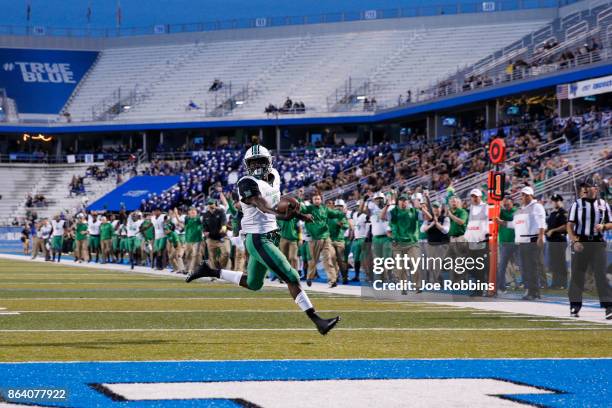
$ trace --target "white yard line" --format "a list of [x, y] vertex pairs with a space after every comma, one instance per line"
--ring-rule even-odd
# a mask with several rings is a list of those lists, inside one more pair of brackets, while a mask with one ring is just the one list
[[[136, 328], [128, 329], [12, 329], [0, 330], [0, 333], [39, 333], [90, 332], [108, 333], [111, 332], [231, 332], [286, 331], [316, 331], [312, 326], [308, 328], [160, 328], [140, 329]], [[391, 328], [385, 327], [345, 328], [339, 327], [334, 329], [334, 331], [382, 331], [399, 332], [422, 331], [528, 331], [563, 331], [586, 330], [607, 331], [612, 329], [612, 327], [589, 325], [588, 326], [556, 328], [531, 328], [519, 327], [497, 328], [462, 328], [458, 327], [448, 328]]]
[[[211, 309], [193, 309], [191, 310], [18, 310], [14, 312], [25, 314], [32, 313], [128, 313], [132, 314], [137, 313], [298, 313], [302, 314], [304, 312], [296, 308], [295, 310], [283, 309], [272, 310], [268, 309], [221, 309], [217, 310]], [[421, 310], [396, 309], [374, 310], [367, 310], [351, 309], [345, 310], [341, 309], [327, 310], [321, 310], [317, 309], [318, 312], [329, 313], [337, 312], [340, 313], [421, 313]], [[459, 309], [452, 312], [461, 312]], [[445, 313], [448, 311], [439, 311]]]

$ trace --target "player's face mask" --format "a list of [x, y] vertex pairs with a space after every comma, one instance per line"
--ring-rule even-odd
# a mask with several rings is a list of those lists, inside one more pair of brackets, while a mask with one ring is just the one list
[[259, 157], [255, 158], [251, 158], [246, 160], [247, 170], [250, 175], [257, 178], [262, 179], [266, 178], [269, 173], [270, 173], [271, 169], [271, 162], [269, 158], [265, 157]]

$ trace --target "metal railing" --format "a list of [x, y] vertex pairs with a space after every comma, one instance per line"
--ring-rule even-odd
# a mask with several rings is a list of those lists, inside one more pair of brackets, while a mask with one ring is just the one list
[[[143, 154], [142, 152], [130, 153], [88, 153], [53, 155], [37, 152], [15, 152], [7, 154], [0, 154], [0, 163], [26, 163], [49, 164], [65, 164], [69, 165], [75, 163], [80, 164], [84, 163], [99, 164], [108, 160], [114, 160], [125, 161], [131, 159], [134, 155], [139, 161]], [[74, 163], [68, 161], [71, 156], [74, 156]]]
[[181, 23], [161, 24], [133, 27], [98, 28], [84, 22], [85, 27], [49, 27], [41, 25], [0, 25], [0, 35], [82, 37], [101, 37], [105, 38], [150, 35], [162, 35], [179, 33], [242, 29], [332, 23], [381, 19], [408, 18], [447, 15], [451, 15], [535, 9], [542, 8], [557, 8], [578, 2], [579, 0], [496, 0], [492, 1], [479, 1], [470, 3], [458, 2], [448, 4], [428, 5], [421, 5], [415, 7], [334, 12], [310, 15], [294, 16], [263, 16], [256, 18], [233, 19], [191, 23]]

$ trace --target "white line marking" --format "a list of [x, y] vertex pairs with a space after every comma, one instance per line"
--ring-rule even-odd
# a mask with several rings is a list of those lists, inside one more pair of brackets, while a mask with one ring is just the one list
[[[15, 298], [5, 297], [2, 301], [25, 300], [80, 300], [98, 300], [102, 301], [123, 300], [135, 301], [142, 300], [169, 300], [178, 301], [201, 300], [211, 300], [215, 301], [222, 300], [252, 300], [256, 301], [263, 300], [277, 300], [289, 302], [291, 300], [289, 296], [283, 297], [260, 297], [254, 296], [252, 297], [149, 297], [117, 298], [111, 297], [107, 298], [103, 297], [66, 297], [28, 298]], [[327, 297], [313, 297], [320, 301], [329, 299], [340, 300], [360, 301], [358, 298], [344, 297]], [[382, 302], [379, 304], [399, 304], [396, 302]]]
[[[117, 332], [242, 332], [277, 331], [281, 332], [296, 331], [315, 331], [314, 327], [308, 328], [183, 328], [169, 329], [171, 328], [131, 329], [12, 329], [0, 330], [0, 333], [19, 333], [56, 332], [61, 333], [78, 332], [98, 332], [102, 333]], [[574, 327], [544, 328], [529, 328], [519, 327], [497, 328], [391, 328], [383, 327], [361, 328], [337, 328], [333, 331], [395, 331], [400, 332], [419, 331], [563, 331], [586, 330], [605, 331], [612, 330], [612, 327], [600, 326], [594, 326], [580, 327], [576, 326]]]
[[21, 313], [17, 312], [0, 312], [0, 315], [18, 315]]
[[[19, 310], [18, 313], [83, 313], [134, 313], [304, 313], [300, 310], [276, 309], [255, 310], [253, 309], [192, 309], [188, 310]], [[419, 310], [395, 309], [373, 310], [346, 309], [321, 310], [316, 309], [318, 312], [331, 313], [337, 312], [340, 313], [423, 313]], [[431, 311], [426, 312], [431, 314]]]
[[[240, 362], [309, 362], [318, 361], [335, 362], [358, 361], [505, 361], [509, 360], [516, 361], [535, 361], [533, 360], [564, 361], [603, 360], [612, 362], [612, 358], [608, 357], [479, 357], [475, 358], [465, 357], [429, 357], [423, 358], [419, 357], [409, 358], [366, 358], [358, 357], [360, 358], [336, 359], [317, 358], [307, 359], [241, 359]], [[0, 362], [0, 366], [7, 365], [53, 364], [72, 365], [96, 363], [133, 363], [136, 361], [130, 360], [60, 360], [39, 360], [35, 361], [22, 361]], [[139, 362], [152, 363], [179, 363], [226, 362], [229, 360], [201, 359], [180, 360], [174, 359], [169, 359], [165, 360], [148, 360]]]

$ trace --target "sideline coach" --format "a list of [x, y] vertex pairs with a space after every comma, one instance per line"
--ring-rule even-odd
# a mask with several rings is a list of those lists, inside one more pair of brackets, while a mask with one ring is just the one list
[[571, 278], [569, 289], [570, 311], [571, 316], [577, 317], [582, 305], [582, 297], [586, 270], [591, 267], [594, 275], [601, 306], [606, 309], [605, 318], [612, 321], [612, 288], [606, 277], [606, 244], [604, 236], [604, 231], [612, 228], [610, 206], [602, 199], [598, 198], [598, 189], [592, 179], [588, 178], [580, 186], [582, 194], [573, 204], [570, 210], [567, 228], [568, 235], [571, 241], [572, 253]]

